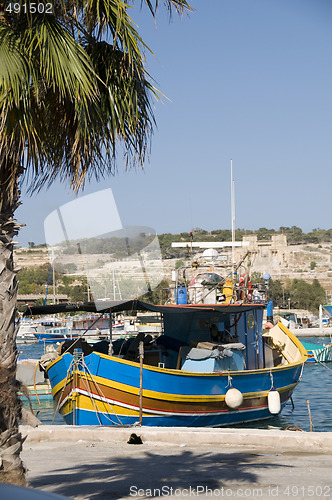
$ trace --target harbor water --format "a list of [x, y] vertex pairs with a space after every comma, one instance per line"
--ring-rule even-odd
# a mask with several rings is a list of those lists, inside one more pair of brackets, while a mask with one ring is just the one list
[[[267, 420], [244, 425], [236, 427], [247, 427], [261, 429], [275, 429], [300, 428], [304, 431], [310, 431], [310, 427], [309, 408], [314, 432], [332, 432], [332, 363], [306, 363], [304, 367], [302, 380], [296, 388], [293, 394], [293, 404], [290, 400], [285, 406], [280, 415]], [[43, 424], [49, 424], [60, 425], [65, 423], [60, 414], [55, 413], [56, 408], [52, 400], [47, 402], [33, 403], [33, 409]], [[18, 347], [20, 358], [32, 358], [39, 359], [44, 353], [44, 347], [41, 343], [20, 345]], [[328, 342], [327, 338], [305, 338], [304, 340], [309, 342], [323, 344]]]

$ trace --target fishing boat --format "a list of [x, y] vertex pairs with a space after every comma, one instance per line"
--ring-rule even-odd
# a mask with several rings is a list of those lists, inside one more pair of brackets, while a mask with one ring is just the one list
[[24, 320], [20, 319], [16, 336], [16, 344], [30, 344], [38, 342], [38, 340], [35, 335], [39, 328], [39, 325], [31, 320]]
[[[42, 343], [55, 343], [72, 337], [69, 329], [66, 325], [64, 319], [55, 317], [45, 317], [34, 320], [20, 319], [19, 326], [16, 338], [16, 344], [23, 344], [39, 342]], [[79, 334], [75, 336], [78, 338]]]
[[72, 337], [70, 330], [66, 324], [65, 318], [55, 317], [57, 316], [45, 316], [34, 320], [24, 318], [19, 320], [19, 326], [16, 338], [16, 344], [23, 344], [40, 342], [41, 343], [55, 343]]
[[305, 348], [307, 350], [308, 356], [307, 362], [328, 362], [332, 361], [332, 343], [324, 344], [323, 345], [311, 342], [301, 341], [302, 344]]
[[99, 341], [101, 336], [108, 336], [109, 328], [109, 317], [100, 316], [100, 315], [85, 314], [71, 317], [68, 321], [70, 325], [72, 333], [79, 336], [88, 336], [90, 337], [97, 336]]
[[322, 306], [324, 310], [328, 315], [329, 318], [332, 318], [332, 304], [327, 304]]
[[[62, 342], [71, 339], [76, 339], [83, 337], [90, 342], [95, 342], [99, 341], [107, 335], [109, 331], [109, 320], [108, 324], [99, 329], [98, 325], [102, 326], [103, 319], [98, 317], [96, 319], [92, 318], [74, 318], [63, 318], [56, 320], [51, 319], [45, 320], [39, 320], [39, 326], [35, 327], [33, 334], [36, 340], [43, 344], [61, 343]], [[114, 328], [118, 328], [116, 324]]]
[[71, 332], [67, 326], [57, 326], [50, 328], [46, 328], [44, 332], [35, 332], [35, 336], [40, 343], [53, 343], [62, 342], [66, 340], [74, 338], [78, 338], [78, 334], [73, 336]]
[[[81, 312], [109, 314], [109, 340], [92, 345], [82, 341], [72, 341], [62, 346], [60, 355], [45, 367], [59, 411], [68, 425], [132, 425], [188, 427], [219, 427], [265, 419], [278, 414], [291, 397], [296, 385], [300, 382], [307, 352], [300, 342], [281, 322], [263, 329], [263, 315], [266, 304], [266, 297], [259, 287], [254, 287], [249, 277], [249, 263], [236, 289], [236, 276], [248, 252], [240, 258], [239, 264], [235, 267], [235, 247], [248, 246], [248, 242], [235, 242], [235, 215], [233, 170], [231, 162], [232, 238], [232, 243], [218, 242], [217, 248], [232, 247], [231, 272], [226, 279], [210, 270], [216, 270], [219, 258], [215, 242], [205, 242], [202, 262], [204, 271], [199, 273], [199, 263], [192, 253], [190, 268], [197, 275], [191, 277], [189, 285], [183, 267], [174, 271], [176, 285], [169, 295], [176, 299], [175, 305], [168, 297], [166, 305], [155, 305], [136, 299], [107, 300], [84, 304], [59, 304], [54, 306], [34, 307], [27, 311], [26, 315], [65, 312]], [[113, 339], [112, 320], [119, 313], [134, 316], [139, 312], [160, 316], [160, 323], [155, 321], [144, 325], [144, 331], [129, 339]], [[138, 255], [147, 291], [151, 292], [155, 286], [152, 273], [147, 272], [145, 253], [150, 245], [140, 228], [138, 241], [132, 238], [133, 255]], [[180, 242], [191, 251], [196, 244]], [[124, 249], [131, 249], [126, 236]]]
[[40, 403], [42, 401], [53, 401], [52, 393], [51, 384], [47, 380], [43, 383], [38, 383], [40, 384], [26, 386], [27, 392], [19, 391], [18, 394], [22, 402], [36, 402]]
[[[71, 309], [113, 314], [123, 311], [134, 313], [138, 311], [160, 315], [164, 331], [154, 334], [141, 332], [131, 339], [113, 341], [111, 331], [106, 350], [98, 349], [98, 344], [87, 349], [85, 344], [74, 343], [57, 358], [47, 365], [46, 370], [59, 411], [67, 424], [80, 425], [133, 425], [138, 423], [149, 426], [219, 427], [269, 418], [279, 413], [289, 399], [300, 380], [307, 353], [300, 341], [281, 322], [268, 329], [263, 329], [263, 315], [265, 303], [244, 302], [243, 297], [237, 302], [225, 301], [225, 296], [216, 294], [220, 301], [215, 303], [205, 303], [211, 296], [211, 286], [204, 304], [186, 304], [153, 305], [136, 299], [104, 302], [104, 311], [100, 304], [92, 303], [73, 306], [61, 306], [67, 311]], [[37, 306], [27, 313], [41, 314]]]
[[[71, 334], [73, 338], [82, 337], [89, 342], [97, 342], [109, 336], [110, 322], [109, 314], [100, 315], [88, 314], [79, 315], [68, 318], [68, 325], [69, 325]], [[125, 321], [121, 320], [114, 320], [112, 322], [112, 327], [113, 337], [120, 337], [126, 335], [127, 331]]]

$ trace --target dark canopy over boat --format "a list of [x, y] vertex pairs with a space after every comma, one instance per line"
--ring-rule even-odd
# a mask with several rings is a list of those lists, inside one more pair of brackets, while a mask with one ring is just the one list
[[246, 305], [240, 304], [216, 304], [172, 305], [155, 305], [144, 302], [137, 299], [127, 300], [105, 301], [82, 303], [71, 303], [36, 306], [29, 307], [24, 311], [24, 316], [51, 314], [77, 312], [114, 313], [125, 311], [135, 312], [136, 311], [150, 311], [160, 313], [175, 313], [179, 314], [190, 313], [197, 311], [213, 311], [225, 313], [235, 313], [250, 311], [254, 309], [264, 309], [264, 304], [250, 304]]

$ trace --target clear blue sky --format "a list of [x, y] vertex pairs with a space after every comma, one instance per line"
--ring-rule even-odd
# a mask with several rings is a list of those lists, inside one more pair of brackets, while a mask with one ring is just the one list
[[[146, 10], [135, 14], [141, 35], [157, 57], [148, 56], [147, 67], [157, 86], [169, 98], [161, 104], [156, 102], [155, 114], [158, 126], [153, 136], [150, 159], [143, 171], [124, 172], [122, 157], [118, 163], [118, 174], [101, 182], [88, 185], [84, 194], [111, 187], [124, 225], [151, 225], [158, 233], [190, 231], [194, 226], [209, 230], [231, 228], [230, 197], [230, 158], [233, 160], [237, 228], [256, 229], [262, 227], [299, 226], [306, 232], [318, 227], [331, 228], [332, 149], [332, 0], [193, 0], [194, 13], [181, 19], [175, 16], [170, 24], [161, 7], [156, 26]], [[67, 186], [56, 184], [51, 188], [30, 197], [23, 193], [23, 204], [16, 213], [18, 220], [26, 224], [18, 238], [20, 246], [29, 242], [44, 243], [43, 220], [52, 210], [74, 198]]]

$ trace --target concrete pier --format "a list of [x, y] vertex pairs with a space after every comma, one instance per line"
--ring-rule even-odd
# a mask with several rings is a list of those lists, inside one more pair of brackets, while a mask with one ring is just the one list
[[331, 337], [332, 335], [332, 328], [330, 327], [322, 328], [322, 330], [319, 330], [321, 329], [314, 327], [316, 328], [299, 328], [291, 329], [292, 332], [295, 336], [300, 337]]
[[[119, 499], [168, 497], [175, 498], [199, 497], [258, 498], [269, 499], [274, 497], [278, 499], [332, 497], [332, 433], [248, 429], [154, 428], [130, 427], [126, 428], [54, 426], [43, 425], [37, 428], [22, 426], [21, 431], [26, 437], [22, 458], [28, 470], [27, 479], [31, 487], [77, 499]], [[132, 432], [140, 437], [143, 444], [127, 444]]]

